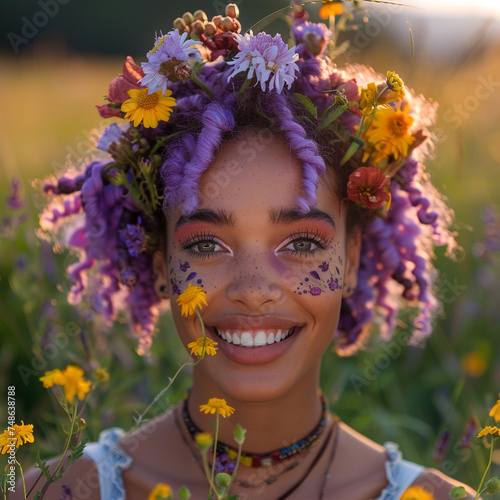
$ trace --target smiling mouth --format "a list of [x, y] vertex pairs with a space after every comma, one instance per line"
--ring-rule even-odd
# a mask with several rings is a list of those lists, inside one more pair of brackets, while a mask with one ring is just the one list
[[212, 329], [218, 337], [228, 343], [244, 347], [252, 348], [261, 347], [278, 343], [292, 336], [297, 331], [295, 326], [289, 329], [274, 329], [250, 330], [246, 331], [240, 330], [225, 330], [212, 327]]

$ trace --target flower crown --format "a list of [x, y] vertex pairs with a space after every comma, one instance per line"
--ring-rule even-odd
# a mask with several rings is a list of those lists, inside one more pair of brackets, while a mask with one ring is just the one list
[[[106, 104], [97, 106], [100, 116], [121, 118], [104, 130], [97, 147], [107, 154], [85, 166], [85, 172], [72, 176], [64, 175], [44, 188], [60, 197], [42, 213], [41, 227], [54, 235], [63, 221], [83, 212], [84, 224], [72, 222], [74, 230], [64, 244], [81, 251], [81, 259], [68, 270], [75, 283], [68, 297], [75, 304], [91, 289], [92, 301], [112, 321], [120, 310], [129, 310], [141, 352], [146, 352], [169, 282], [174, 295], [187, 285], [193, 274], [186, 270], [185, 281], [174, 283], [162, 269], [163, 209], [181, 205], [186, 213], [195, 209], [199, 200], [197, 181], [211, 163], [217, 146], [235, 126], [235, 111], [250, 101], [253, 112], [285, 132], [304, 169], [306, 197], [297, 202], [304, 211], [315, 202], [316, 183], [326, 167], [322, 154], [337, 151], [336, 170], [345, 181], [345, 195], [370, 223], [364, 234], [358, 289], [344, 303], [337, 338], [339, 352], [351, 353], [366, 335], [374, 313], [382, 316], [382, 334], [388, 336], [395, 327], [401, 298], [415, 307], [414, 329], [421, 338], [430, 332], [430, 319], [438, 305], [432, 293], [431, 247], [435, 244], [455, 245], [453, 235], [447, 230], [452, 216], [425, 174], [420, 161], [426, 148], [419, 147], [429, 135], [426, 127], [435, 111], [425, 100], [410, 93], [399, 76], [390, 70], [383, 79], [366, 68], [353, 65], [340, 72], [329, 57], [340, 52], [327, 25], [310, 22], [302, 4], [292, 2], [290, 20], [295, 45], [289, 47], [278, 34], [273, 37], [263, 32], [242, 34], [237, 5], [227, 4], [225, 16], [214, 16], [210, 22], [204, 12], [187, 13], [173, 22], [173, 29], [157, 38], [140, 67], [128, 56], [123, 66], [123, 72], [110, 83]], [[342, 13], [343, 2], [321, 1], [320, 15], [332, 18]]]

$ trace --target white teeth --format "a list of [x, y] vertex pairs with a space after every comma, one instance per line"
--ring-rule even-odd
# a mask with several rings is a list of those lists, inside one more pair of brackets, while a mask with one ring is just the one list
[[295, 332], [295, 327], [285, 330], [278, 329], [276, 332], [270, 332], [267, 336], [265, 330], [258, 330], [254, 338], [249, 330], [238, 333], [229, 330], [223, 331], [214, 327], [215, 333], [222, 339], [229, 343], [232, 343], [236, 345], [241, 345], [247, 347], [259, 347], [280, 342]]
[[241, 336], [241, 345], [249, 347], [253, 347], [254, 343], [254, 341], [251, 334], [248, 332], [243, 332]]
[[253, 340], [253, 345], [256, 346], [263, 346], [267, 344], [267, 339], [266, 335], [264, 331], [259, 331]]

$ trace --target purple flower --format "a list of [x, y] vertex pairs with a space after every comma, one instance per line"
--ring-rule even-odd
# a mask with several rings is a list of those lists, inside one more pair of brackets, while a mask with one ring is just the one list
[[122, 271], [120, 276], [121, 282], [125, 285], [129, 287], [133, 287], [138, 281], [139, 277], [137, 273], [134, 269], [130, 268], [127, 268]]
[[26, 200], [22, 198], [20, 194], [21, 188], [21, 182], [19, 178], [15, 177], [11, 179], [10, 187], [10, 191], [6, 201], [7, 208], [13, 211], [18, 210], [26, 206]]
[[188, 261], [187, 261], [184, 263], [182, 263], [179, 259], [180, 265], [180, 270], [183, 272], [185, 272], [191, 267]]
[[330, 278], [327, 282], [329, 287], [331, 291], [334, 291], [340, 288], [339, 282], [338, 278]]
[[276, 89], [278, 93], [281, 93], [285, 84], [290, 88], [295, 78], [295, 74], [298, 68], [294, 61], [298, 60], [299, 56], [295, 51], [295, 47], [289, 48], [283, 41], [279, 33], [274, 38], [265, 33], [260, 33], [255, 36], [247, 34], [243, 36], [238, 34], [233, 35], [237, 41], [240, 51], [228, 65], [234, 65], [233, 72], [228, 76], [228, 81], [239, 73], [248, 71], [247, 75], [247, 79], [252, 79], [255, 73], [257, 83], [261, 84], [262, 91]]
[[231, 475], [235, 468], [235, 463], [231, 461], [227, 453], [222, 453], [216, 457], [215, 466], [215, 473], [225, 473]]
[[328, 39], [331, 37], [332, 33], [324, 23], [314, 23], [307, 21], [298, 24], [292, 27], [292, 32], [297, 44], [304, 43], [314, 56], [322, 55], [327, 45]]
[[138, 225], [127, 224], [125, 229], [119, 230], [120, 237], [125, 244], [128, 250], [129, 254], [133, 257], [138, 257], [141, 252], [145, 250], [146, 235], [144, 229], [140, 224], [140, 219]]
[[[120, 128], [115, 122], [108, 127], [104, 131], [97, 144], [97, 148], [103, 151], [107, 152], [109, 146], [113, 143], [117, 143], [122, 136], [123, 138], [123, 128]], [[128, 125], [125, 126], [128, 127]]]
[[320, 270], [323, 272], [324, 272], [328, 271], [329, 267], [329, 264], [326, 262], [322, 262], [319, 266]]
[[316, 296], [320, 295], [322, 292], [322, 290], [318, 287], [312, 287], [309, 291], [310, 294]]
[[185, 32], [180, 37], [178, 29], [174, 29], [165, 35], [158, 37], [152, 50], [147, 54], [148, 62], [142, 63], [142, 67], [146, 75], [139, 81], [143, 86], [148, 87], [150, 94], [161, 89], [163, 94], [166, 92], [168, 83], [177, 81], [175, 74], [175, 67], [189, 58], [201, 61], [201, 53], [194, 47], [202, 42], [187, 39], [189, 33]]

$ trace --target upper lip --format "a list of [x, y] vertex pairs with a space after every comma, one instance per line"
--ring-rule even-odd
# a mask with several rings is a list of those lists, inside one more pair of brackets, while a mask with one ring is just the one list
[[291, 319], [274, 315], [270, 316], [261, 315], [257, 316], [227, 316], [207, 323], [207, 325], [215, 327], [221, 330], [251, 330], [274, 329], [289, 329], [295, 326], [300, 326], [300, 323]]

